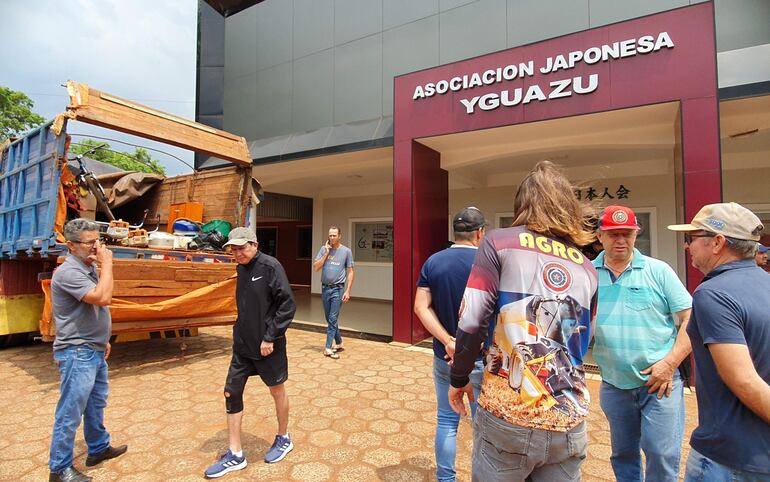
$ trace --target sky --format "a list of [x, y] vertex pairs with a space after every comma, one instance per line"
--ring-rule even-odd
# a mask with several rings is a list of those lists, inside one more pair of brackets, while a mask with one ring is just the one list
[[[189, 119], [195, 120], [195, 100], [197, 32], [197, 0], [0, 0], [0, 85], [24, 92], [35, 102], [34, 111], [48, 119], [64, 111], [68, 103], [67, 91], [62, 85], [69, 79], [88, 84], [93, 88]], [[67, 132], [109, 137], [169, 152], [193, 165], [193, 155], [190, 151], [81, 123], [69, 123]], [[190, 168], [172, 157], [151, 151], [152, 155], [166, 167], [167, 176], [188, 172]], [[108, 141], [113, 149], [132, 152], [135, 148]], [[84, 138], [73, 135], [73, 143]]]

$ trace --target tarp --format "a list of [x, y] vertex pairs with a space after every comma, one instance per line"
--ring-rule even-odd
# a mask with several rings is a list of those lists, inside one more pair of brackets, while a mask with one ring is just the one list
[[108, 204], [111, 209], [116, 208], [142, 196], [154, 186], [163, 180], [164, 176], [160, 175], [140, 172], [119, 172], [96, 177], [104, 189], [107, 196]]
[[[234, 276], [223, 281], [203, 287], [180, 296], [163, 301], [150, 304], [142, 304], [113, 298], [112, 303], [109, 307], [113, 324], [132, 321], [202, 318], [220, 316], [237, 316], [237, 307], [235, 301], [235, 294], [236, 278]], [[52, 321], [50, 280], [41, 281], [45, 302], [40, 325], [41, 334], [53, 336], [54, 332], [54, 325]]]

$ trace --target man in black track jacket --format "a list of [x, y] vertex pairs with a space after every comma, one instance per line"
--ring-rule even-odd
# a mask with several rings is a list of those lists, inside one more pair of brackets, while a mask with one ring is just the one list
[[230, 231], [228, 244], [238, 264], [236, 296], [238, 315], [233, 331], [233, 354], [224, 389], [229, 433], [229, 449], [219, 460], [205, 471], [205, 476], [209, 478], [221, 477], [227, 473], [245, 468], [247, 464], [242, 448], [240, 435], [243, 411], [243, 394], [246, 382], [250, 376], [258, 375], [269, 388], [275, 403], [278, 425], [278, 433], [272, 446], [265, 456], [265, 462], [274, 463], [283, 459], [294, 447], [288, 433], [289, 402], [284, 384], [288, 377], [288, 365], [285, 332], [293, 318], [296, 308], [290, 285], [283, 268], [276, 259], [258, 251], [256, 234], [250, 228], [240, 227]]

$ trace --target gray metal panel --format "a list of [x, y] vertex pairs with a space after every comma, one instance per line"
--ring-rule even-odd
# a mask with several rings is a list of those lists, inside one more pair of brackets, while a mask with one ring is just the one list
[[770, 43], [770, 0], [743, 0], [739, 2], [732, 0], [715, 0], [715, 8], [717, 43], [717, 50], [721, 52], [742, 48]]
[[318, 149], [325, 147], [330, 134], [334, 127], [324, 127], [326, 128], [318, 129], [313, 131], [300, 134], [296, 134], [292, 135], [285, 145], [281, 154], [308, 151]]
[[199, 115], [222, 114], [222, 102], [224, 90], [224, 75], [222, 67], [201, 67], [199, 70], [198, 84], [199, 98], [197, 107]]
[[224, 60], [222, 56], [224, 49], [224, 44], [225, 20], [218, 12], [205, 2], [198, 2], [199, 12], [199, 33], [200, 37], [199, 50], [199, 66], [222, 66]]
[[256, 12], [257, 18], [256, 61], [257, 69], [260, 70], [284, 63], [292, 60], [293, 20], [293, 2], [284, 0], [278, 1], [273, 0], [262, 3], [253, 8]]
[[689, 0], [625, 0], [621, 1], [613, 0], [590, 0], [590, 28], [593, 28], [604, 25], [651, 14], [684, 6], [689, 5]]
[[224, 118], [224, 115], [200, 115], [196, 121], [203, 124], [213, 127], [217, 129], [224, 130], [223, 122]]
[[383, 100], [382, 111], [385, 116], [393, 113], [393, 77], [399, 75], [438, 65], [439, 61], [439, 17], [435, 15], [383, 32]]
[[380, 123], [373, 137], [375, 139], [380, 139], [384, 138], [393, 137], [393, 128], [394, 124], [393, 120], [393, 116], [387, 116], [382, 118]]
[[227, 78], [243, 76], [243, 75], [253, 73], [257, 70], [256, 59], [257, 31], [257, 8], [250, 8], [226, 19], [225, 38], [225, 74]]
[[327, 142], [327, 146], [332, 146], [350, 144], [358, 142], [371, 140], [375, 138], [375, 134], [381, 122], [381, 118], [376, 118], [378, 119], [362, 121], [339, 125], [335, 126], [331, 132]]
[[301, 132], [313, 130], [333, 124], [333, 112], [332, 108], [334, 95], [333, 85], [334, 61], [333, 50], [329, 49], [294, 61], [292, 109], [292, 126], [294, 132]]
[[440, 63], [442, 64], [473, 57], [506, 48], [506, 0], [481, 0], [444, 12], [440, 14]]
[[440, 10], [441, 12], [455, 8], [472, 3], [482, 1], [484, 0], [440, 0]]
[[439, 11], [439, 0], [422, 0], [418, 1], [410, 0], [383, 0], [383, 29], [386, 30], [437, 14]]
[[382, 0], [335, 0], [334, 11], [334, 42], [336, 46], [377, 33], [382, 31]]
[[288, 62], [256, 73], [256, 104], [251, 121], [256, 130], [256, 135], [251, 139], [270, 137], [291, 133], [292, 85], [292, 63]]
[[508, 0], [507, 19], [508, 47], [514, 47], [587, 29], [589, 25], [589, 0], [551, 0], [547, 2], [540, 0]]
[[256, 124], [255, 120], [257, 111], [256, 101], [257, 95], [257, 81], [256, 72], [248, 75], [233, 79], [226, 78], [224, 94], [224, 130], [244, 137], [247, 139], [253, 139], [257, 135]]
[[334, 73], [334, 124], [341, 124], [366, 119], [378, 118], [382, 112], [382, 33], [335, 47], [334, 58], [335, 62]]
[[334, 0], [294, 0], [293, 38], [293, 56], [296, 60], [309, 54], [330, 48], [334, 45]]
[[281, 155], [285, 151], [285, 147], [290, 137], [289, 135], [260, 139], [259, 140], [248, 143], [251, 156], [254, 159], [277, 156]]

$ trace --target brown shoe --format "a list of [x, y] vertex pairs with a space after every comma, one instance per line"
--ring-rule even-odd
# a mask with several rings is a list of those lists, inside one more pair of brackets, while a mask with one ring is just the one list
[[91, 455], [89, 454], [87, 457], [85, 464], [88, 467], [90, 467], [98, 464], [105, 460], [115, 458], [123, 454], [127, 451], [127, 445], [123, 445], [116, 447], [110, 446], [106, 449], [100, 453]]
[[324, 352], [324, 356], [334, 359], [339, 359], [340, 357], [338, 354], [333, 351], [329, 349], [325, 349]]

